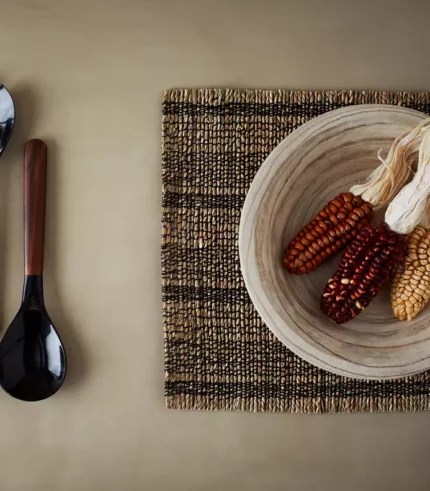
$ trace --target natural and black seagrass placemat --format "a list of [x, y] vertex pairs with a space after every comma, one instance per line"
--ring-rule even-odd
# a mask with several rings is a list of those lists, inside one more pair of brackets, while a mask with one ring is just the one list
[[394, 381], [359, 381], [330, 374], [307, 363], [283, 346], [266, 327], [252, 305], [241, 276], [238, 251], [238, 232], [241, 209], [250, 184], [263, 161], [281, 140], [304, 122], [327, 111], [353, 104], [378, 103], [402, 105], [430, 114], [430, 93], [411, 93], [314, 91], [206, 90], [168, 90], [163, 100], [162, 154], [163, 209], [162, 222], [162, 266], [165, 351], [165, 389], [166, 403], [169, 408], [184, 409], [314, 412], [405, 411], [430, 409], [430, 372]]

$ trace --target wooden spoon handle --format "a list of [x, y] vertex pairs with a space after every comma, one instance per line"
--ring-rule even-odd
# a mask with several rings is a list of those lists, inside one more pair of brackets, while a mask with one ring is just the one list
[[44, 250], [45, 215], [46, 201], [47, 156], [47, 149], [46, 145], [42, 140], [34, 139], [29, 141], [25, 144], [24, 151], [24, 231], [25, 253], [24, 261], [25, 265], [25, 275], [43, 275]]

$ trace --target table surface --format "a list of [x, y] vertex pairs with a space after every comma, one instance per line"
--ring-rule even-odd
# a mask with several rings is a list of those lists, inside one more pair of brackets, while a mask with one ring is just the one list
[[1, 439], [0, 444], [1, 491], [201, 490], [381, 490], [427, 490], [430, 477], [430, 414], [313, 415], [191, 412], [167, 411], [163, 399], [163, 344], [160, 289], [160, 210], [161, 206], [160, 107], [163, 90], [170, 87], [202, 87], [430, 90], [428, 22], [430, 3], [422, 1], [370, 0], [261, 1], [243, 0], [153, 0], [0, 0], [0, 80], [11, 90], [16, 102], [18, 120], [12, 143], [3, 156], [0, 168], [0, 293], [1, 329], [5, 329], [19, 306], [22, 280], [22, 144], [31, 137], [45, 138], [49, 147], [49, 166], [46, 253], [46, 303], [68, 349], [70, 368], [67, 383], [56, 397], [38, 404], [25, 404], [0, 394]]

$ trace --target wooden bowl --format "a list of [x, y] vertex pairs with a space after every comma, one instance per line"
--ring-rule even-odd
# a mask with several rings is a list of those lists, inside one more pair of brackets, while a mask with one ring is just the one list
[[[299, 128], [279, 144], [262, 165], [255, 178], [248, 193], [241, 216], [239, 243], [241, 267], [246, 286], [253, 302], [262, 319], [283, 344], [312, 364], [340, 375], [356, 378], [376, 379], [397, 378], [430, 369], [430, 306], [412, 321], [400, 322], [393, 316], [388, 286], [360, 316], [344, 325], [336, 325], [320, 312], [320, 300], [322, 289], [339, 261], [339, 254], [310, 275], [293, 276], [283, 268], [282, 261], [284, 249], [300, 228], [311, 220], [319, 210], [340, 192], [349, 190], [350, 186], [364, 179], [379, 163], [376, 155], [381, 147], [386, 152], [395, 138], [405, 131], [411, 129], [426, 116], [419, 112], [395, 106], [373, 105], [361, 105], [339, 109], [313, 119]], [[384, 217], [380, 212], [374, 219], [374, 224]]]

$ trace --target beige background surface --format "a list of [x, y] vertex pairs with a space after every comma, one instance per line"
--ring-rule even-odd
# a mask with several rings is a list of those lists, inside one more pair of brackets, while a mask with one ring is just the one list
[[164, 409], [159, 247], [160, 189], [160, 106], [163, 88], [200, 86], [430, 90], [430, 70], [428, 62], [430, 4], [425, 1], [255, 1], [33, 0], [0, 0], [0, 79], [14, 94], [18, 112], [17, 132], [0, 165], [0, 297], [1, 329], [5, 328], [19, 306], [22, 275], [21, 148], [29, 137], [45, 137], [50, 149], [46, 282], [47, 306], [67, 345], [71, 370], [65, 387], [55, 398], [40, 404], [24, 404], [0, 394], [0, 486], [2, 491], [203, 490], [382, 490], [428, 490], [430, 483], [430, 414], [411, 414], [314, 416], [282, 414], [172, 412]]

